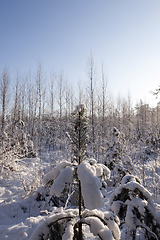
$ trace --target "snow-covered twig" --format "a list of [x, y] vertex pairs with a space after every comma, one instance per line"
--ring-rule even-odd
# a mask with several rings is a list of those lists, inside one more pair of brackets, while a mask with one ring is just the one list
[[71, 192], [73, 193], [68, 194], [68, 196], [65, 204], [64, 211], [66, 209], [70, 198], [74, 193], [75, 191], [75, 190]]

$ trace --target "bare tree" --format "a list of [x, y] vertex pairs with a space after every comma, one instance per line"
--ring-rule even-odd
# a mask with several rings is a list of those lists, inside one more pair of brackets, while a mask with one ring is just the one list
[[54, 108], [54, 101], [55, 95], [55, 91], [54, 87], [55, 89], [56, 74], [51, 74], [50, 77], [49, 89], [50, 99], [50, 107], [51, 115], [53, 118]]
[[104, 154], [103, 149], [104, 149], [104, 145], [105, 131], [105, 122], [106, 112], [107, 102], [107, 98], [108, 82], [104, 72], [103, 63], [102, 65], [102, 155]]
[[42, 64], [40, 63], [39, 63], [37, 71], [36, 80], [37, 96], [38, 112], [38, 124], [37, 128], [38, 132], [38, 136], [36, 137], [38, 137], [37, 141], [38, 139], [39, 150], [40, 156], [41, 154], [42, 137], [42, 119], [43, 103], [43, 95], [44, 93], [42, 89], [46, 89], [44, 87], [44, 76], [42, 68]]
[[38, 118], [41, 119], [42, 115], [42, 89], [43, 77], [42, 64], [39, 64], [37, 71], [36, 81], [37, 87], [38, 104]]
[[24, 78], [21, 85], [21, 119], [24, 121], [25, 116], [26, 112], [25, 110], [26, 106], [26, 78]]
[[143, 103], [143, 102], [141, 99], [140, 101], [136, 106], [136, 114], [137, 122], [137, 126], [140, 130], [142, 136], [144, 137], [146, 129], [147, 129], [147, 124], [149, 127], [148, 122], [149, 124], [149, 118], [150, 108], [148, 104]]
[[19, 100], [20, 95], [19, 97], [20, 93], [19, 86], [19, 75], [17, 71], [16, 83], [15, 90], [14, 102], [13, 111], [13, 120], [15, 123], [16, 119], [17, 121], [19, 108], [18, 104], [20, 104], [20, 98]]
[[94, 96], [95, 98], [94, 93], [94, 87], [95, 83], [94, 80], [95, 74], [94, 63], [93, 58], [91, 53], [88, 61], [88, 74], [90, 82], [89, 85], [89, 90], [90, 106], [90, 112], [91, 120], [92, 136], [92, 141], [94, 145], [95, 141], [95, 134], [94, 117], [94, 112], [95, 110], [94, 99], [95, 101]]
[[33, 138], [34, 134], [35, 125], [36, 113], [37, 115], [38, 98], [36, 88], [35, 81], [33, 81], [32, 75], [30, 71], [26, 78], [26, 86], [25, 90], [26, 94], [26, 99], [25, 104], [26, 104], [25, 108], [28, 119], [28, 131], [31, 137]]
[[26, 89], [27, 93], [27, 103], [26, 103], [28, 107], [28, 130], [30, 135], [33, 136], [33, 129], [32, 125], [33, 121], [33, 89], [32, 84], [31, 73], [30, 73], [27, 78], [27, 91]]
[[0, 97], [2, 109], [1, 127], [2, 132], [4, 131], [5, 123], [5, 119], [6, 109], [9, 98], [8, 93], [10, 81], [8, 69], [6, 68], [4, 68], [0, 81]]
[[63, 72], [61, 72], [59, 76], [59, 79], [57, 81], [58, 87], [57, 91], [58, 89], [58, 97], [57, 101], [58, 99], [59, 111], [59, 130], [60, 146], [60, 151], [62, 147], [61, 141], [62, 139], [62, 109], [64, 102], [64, 79]]
[[122, 125], [121, 121], [121, 117], [122, 113], [121, 115], [122, 111], [122, 99], [120, 93], [117, 99], [116, 108], [117, 109], [115, 109], [117, 121], [117, 126], [118, 130], [122, 131], [121, 130]]

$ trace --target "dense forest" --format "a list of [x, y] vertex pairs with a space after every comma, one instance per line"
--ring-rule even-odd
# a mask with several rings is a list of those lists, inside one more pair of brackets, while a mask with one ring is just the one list
[[151, 108], [149, 104], [145, 103], [141, 100], [133, 107], [130, 95], [127, 99], [119, 97], [114, 102], [108, 88], [108, 82], [102, 67], [101, 77], [95, 79], [95, 73], [93, 69], [93, 62], [90, 60], [90, 67], [88, 73], [88, 82], [73, 87], [68, 84], [62, 72], [59, 74], [53, 74], [47, 79], [44, 74], [40, 63], [38, 67], [37, 72], [33, 77], [31, 73], [22, 78], [17, 72], [16, 80], [10, 79], [10, 74], [8, 69], [4, 68], [1, 74], [0, 102], [1, 106], [0, 110], [1, 132], [1, 137], [3, 140], [3, 134], [7, 133], [8, 137], [12, 135], [18, 121], [23, 121], [23, 130], [34, 142], [34, 146], [40, 151], [42, 145], [49, 149], [60, 149], [66, 146], [67, 133], [70, 126], [71, 114], [74, 110], [76, 105], [82, 103], [86, 105], [88, 119], [89, 133], [89, 144], [92, 149], [92, 154], [97, 158], [102, 160], [106, 148], [111, 136], [111, 130], [114, 126], [118, 129], [125, 140], [125, 144], [129, 149], [134, 145], [138, 146], [140, 142], [145, 147], [152, 143], [154, 149], [159, 148], [160, 112], [160, 105]]

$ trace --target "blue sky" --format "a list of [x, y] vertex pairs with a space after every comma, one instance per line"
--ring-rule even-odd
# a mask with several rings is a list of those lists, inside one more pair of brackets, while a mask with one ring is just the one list
[[63, 70], [66, 77], [69, 82], [88, 81], [86, 71], [87, 65], [87, 61], [91, 52], [93, 56], [97, 72], [97, 81], [103, 61], [105, 72], [108, 77], [109, 87], [115, 97], [119, 95], [127, 97], [128, 90], [134, 103], [140, 99], [152, 105], [156, 102], [148, 91], [155, 89], [160, 83], [160, 0], [72, 0], [0, 0], [0, 71], [7, 65], [12, 75], [18, 72], [23, 73], [30, 71], [36, 71], [39, 60], [43, 63], [43, 69], [48, 73], [55, 71], [55, 72]]

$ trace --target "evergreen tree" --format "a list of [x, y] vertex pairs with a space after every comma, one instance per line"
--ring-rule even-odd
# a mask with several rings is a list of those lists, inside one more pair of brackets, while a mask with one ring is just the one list
[[116, 214], [117, 214], [121, 221], [121, 225], [124, 225], [124, 230], [127, 226], [127, 239], [136, 240], [136, 234], [138, 229], [143, 229], [142, 235], [143, 235], [142, 239], [149, 240], [160, 239], [160, 214], [157, 212], [151, 199], [151, 195], [148, 190], [144, 188], [141, 184], [139, 179], [132, 175], [126, 175], [122, 180], [121, 185], [115, 189], [110, 198], [111, 210]]
[[71, 135], [71, 140], [73, 145], [74, 157], [73, 162], [64, 161], [60, 162], [56, 167], [43, 178], [43, 183], [51, 185], [50, 194], [60, 197], [62, 193], [68, 191], [69, 197], [73, 194], [69, 192], [74, 186], [78, 186], [77, 190], [79, 199], [78, 204], [78, 209], [66, 209], [69, 198], [67, 199], [65, 209], [61, 213], [54, 214], [50, 217], [34, 231], [30, 239], [31, 240], [40, 239], [57, 239], [57, 231], [59, 232], [58, 239], [68, 240], [71, 239], [77, 239], [82, 240], [83, 235], [82, 230], [82, 224], [90, 225], [90, 229], [93, 234], [101, 239], [113, 239], [120, 240], [119, 219], [113, 212], [109, 211], [102, 212], [95, 209], [99, 207], [103, 204], [103, 195], [101, 191], [103, 183], [106, 179], [110, 177], [110, 171], [104, 164], [98, 164], [96, 160], [92, 159], [85, 159], [85, 154], [87, 142], [87, 129], [85, 111], [85, 105], [78, 105], [73, 115], [73, 132]]
[[134, 169], [133, 162], [132, 164], [132, 159], [128, 156], [126, 156], [124, 152], [125, 144], [124, 134], [119, 132], [119, 130], [115, 127], [113, 127], [112, 130], [111, 135], [112, 133], [112, 137], [109, 143], [108, 142], [108, 147], [106, 156], [105, 165], [111, 170], [111, 174], [112, 182], [113, 186], [114, 186], [120, 183], [120, 182], [125, 175], [129, 173], [131, 174]]
[[73, 146], [73, 150], [74, 160], [79, 164], [84, 160], [86, 155], [87, 139], [87, 118], [85, 112], [85, 106], [86, 105], [82, 104], [78, 106], [77, 106], [75, 111], [73, 113], [72, 129], [71, 136], [71, 142]]

